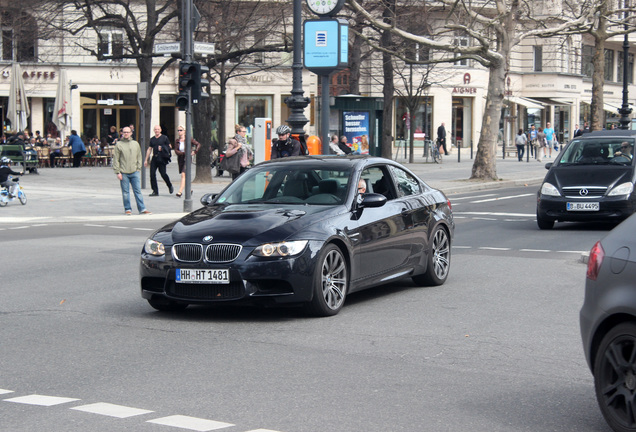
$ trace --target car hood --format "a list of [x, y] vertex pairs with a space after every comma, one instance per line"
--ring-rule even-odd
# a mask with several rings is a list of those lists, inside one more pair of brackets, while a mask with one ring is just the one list
[[551, 170], [546, 177], [545, 181], [547, 181], [559, 188], [575, 186], [602, 186], [611, 187], [624, 182], [632, 181], [632, 175], [633, 167], [629, 166], [621, 166], [609, 165], [597, 166], [585, 165], [583, 166], [570, 166], [556, 167]]
[[[219, 204], [207, 206], [191, 213], [166, 228], [172, 227], [171, 236], [173, 243], [188, 242], [202, 243], [205, 236], [213, 236], [210, 240], [215, 243], [237, 243], [245, 245], [257, 245], [264, 242], [285, 240], [296, 233], [301, 229], [306, 228], [338, 212], [334, 207], [320, 206], [298, 206], [276, 207], [269, 205], [248, 204], [244, 205], [230, 205]], [[344, 207], [338, 205], [340, 212], [344, 211]]]

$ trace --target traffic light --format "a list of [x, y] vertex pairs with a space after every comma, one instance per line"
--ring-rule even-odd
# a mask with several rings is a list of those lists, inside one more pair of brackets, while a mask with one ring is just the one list
[[192, 89], [192, 93], [194, 93], [194, 87], [196, 79], [195, 77], [199, 75], [196, 67], [200, 65], [193, 63], [181, 62], [179, 68], [179, 93], [176, 99], [176, 104], [179, 110], [187, 110], [189, 99], [189, 89]]
[[194, 77], [194, 84], [192, 88], [192, 104], [197, 103], [204, 99], [209, 98], [209, 87], [210, 83], [208, 78], [202, 76], [207, 75], [209, 76], [209, 67], [196, 63], [196, 71]]

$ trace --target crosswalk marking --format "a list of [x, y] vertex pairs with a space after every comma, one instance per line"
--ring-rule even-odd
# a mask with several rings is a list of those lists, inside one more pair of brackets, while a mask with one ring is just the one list
[[31, 405], [46, 406], [53, 406], [80, 400], [75, 398], [59, 397], [34, 394], [32, 395], [24, 396], [7, 399], [4, 399], [4, 401]]
[[0, 394], [4, 394], [13, 393], [13, 391], [12, 390], [0, 389]]
[[221, 429], [233, 426], [233, 424], [198, 418], [180, 415], [175, 415], [171, 416], [146, 421], [149, 423], [159, 424], [167, 426], [171, 426], [186, 429], [203, 432]]
[[129, 407], [107, 403], [100, 402], [100, 403], [89, 404], [71, 408], [71, 409], [85, 412], [119, 418], [126, 418], [146, 414], [154, 412], [153, 411]]

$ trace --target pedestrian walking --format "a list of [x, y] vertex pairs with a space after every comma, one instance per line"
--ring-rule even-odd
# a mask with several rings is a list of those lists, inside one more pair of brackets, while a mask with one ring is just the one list
[[552, 148], [556, 146], [556, 144], [554, 141], [556, 136], [555, 131], [551, 126], [551, 122], [547, 122], [546, 124], [547, 128], [544, 128], [543, 132], [546, 136], [547, 146], [550, 159], [552, 156]]
[[[185, 187], [186, 181], [185, 165], [186, 161], [186, 138], [185, 129], [181, 124], [178, 128], [178, 135], [174, 149], [177, 156], [178, 166], [181, 177], [179, 191], [176, 195], [177, 197], [181, 197]], [[196, 155], [200, 147], [200, 143], [193, 138], [191, 138], [191, 152], [190, 156]]]
[[71, 149], [73, 156], [73, 167], [80, 167], [82, 158], [86, 153], [86, 148], [84, 143], [81, 138], [77, 135], [77, 131], [72, 129], [68, 145]]
[[584, 131], [581, 129], [580, 129], [578, 124], [576, 124], [575, 127], [573, 135], [573, 138], [575, 138], [579, 136], [583, 135]]
[[112, 163], [114, 171], [120, 181], [122, 193], [123, 203], [126, 215], [131, 215], [130, 188], [132, 187], [137, 207], [139, 214], [152, 214], [145, 207], [141, 190], [140, 177], [140, 172], [142, 165], [142, 157], [141, 148], [138, 142], [130, 138], [132, 131], [127, 125], [122, 131], [122, 137], [117, 143], [114, 149]]
[[529, 135], [529, 141], [530, 145], [529, 146], [530, 157], [535, 157], [535, 152], [536, 152], [535, 148], [537, 140], [537, 131], [535, 126], [533, 123], [530, 128], [528, 135]]
[[445, 155], [448, 155], [448, 152], [446, 144], [446, 133], [445, 124], [443, 121], [439, 127], [438, 126], [437, 133], [437, 141], [438, 151], [440, 147], [442, 147]]
[[157, 169], [168, 188], [171, 195], [174, 191], [173, 186], [166, 171], [167, 164], [171, 162], [171, 146], [168, 137], [162, 133], [161, 125], [155, 125], [153, 129], [154, 135], [150, 140], [144, 163], [147, 168], [150, 159], [150, 180], [152, 191], [151, 196], [159, 196], [156, 173]]
[[535, 153], [537, 162], [541, 162], [543, 157], [545, 154], [545, 148], [547, 147], [547, 143], [546, 136], [544, 132], [543, 128], [539, 128], [538, 132], [537, 133], [537, 143], [535, 147]]
[[521, 162], [524, 154], [524, 149], [527, 143], [527, 138], [524, 132], [523, 133], [523, 129], [519, 129], [518, 134], [515, 138], [515, 143], [517, 148], [518, 156], [518, 160]]

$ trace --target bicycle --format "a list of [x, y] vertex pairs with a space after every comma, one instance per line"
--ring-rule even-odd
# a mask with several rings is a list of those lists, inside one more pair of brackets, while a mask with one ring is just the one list
[[432, 157], [434, 162], [440, 164], [442, 163], [442, 156], [439, 150], [440, 146], [437, 142], [436, 142], [432, 149]]
[[26, 205], [27, 201], [26, 195], [22, 188], [19, 184], [19, 178], [15, 177], [17, 178], [12, 178], [13, 184], [11, 187], [12, 191], [13, 192], [17, 191], [17, 195], [10, 195], [8, 190], [5, 186], [0, 192], [0, 207], [4, 207], [8, 205], [9, 202], [14, 200], [17, 198], [22, 205]]

